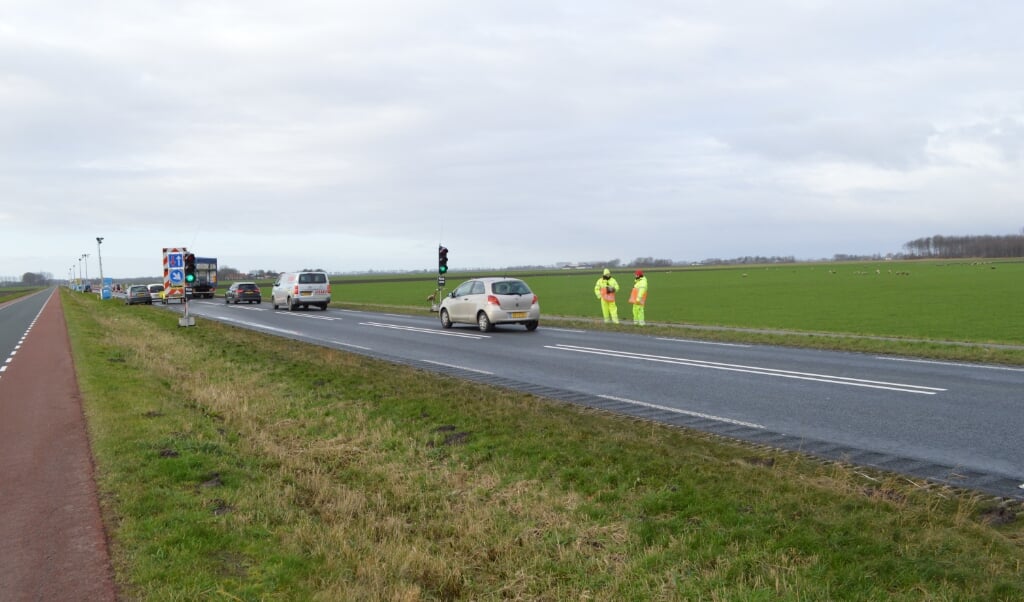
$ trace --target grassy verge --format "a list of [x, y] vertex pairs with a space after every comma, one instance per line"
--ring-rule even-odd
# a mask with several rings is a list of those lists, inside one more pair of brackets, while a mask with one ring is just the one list
[[1016, 505], [841, 467], [654, 424], [585, 411], [575, 407], [203, 321], [196, 328], [178, 329], [175, 315], [143, 306], [127, 307], [65, 292], [63, 298], [97, 464], [97, 471], [118, 581], [129, 599], [405, 600], [506, 599], [557, 600], [839, 600], [1018, 600], [1024, 598], [1024, 533]]

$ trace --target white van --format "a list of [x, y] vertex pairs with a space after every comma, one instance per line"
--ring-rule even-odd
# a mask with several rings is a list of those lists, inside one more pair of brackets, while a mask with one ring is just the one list
[[318, 306], [325, 311], [331, 300], [331, 288], [328, 276], [324, 271], [301, 271], [299, 272], [286, 272], [279, 275], [272, 288], [271, 301], [272, 305], [275, 310], [282, 305], [293, 311], [299, 307], [307, 308], [311, 305]]

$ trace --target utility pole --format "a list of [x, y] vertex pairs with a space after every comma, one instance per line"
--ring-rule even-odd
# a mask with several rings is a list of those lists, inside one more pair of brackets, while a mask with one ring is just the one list
[[88, 254], [83, 254], [83, 258], [85, 262], [85, 282], [89, 284], [88, 269], [88, 259], [90, 255]]

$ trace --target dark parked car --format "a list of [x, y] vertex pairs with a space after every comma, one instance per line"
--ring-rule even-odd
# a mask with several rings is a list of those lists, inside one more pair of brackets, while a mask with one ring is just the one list
[[253, 282], [237, 282], [230, 285], [225, 294], [225, 304], [235, 303], [236, 304], [243, 301], [250, 303], [260, 304], [262, 300], [261, 291], [258, 285]]
[[148, 288], [146, 285], [131, 285], [127, 291], [125, 302], [126, 305], [141, 304], [152, 304], [152, 297]]

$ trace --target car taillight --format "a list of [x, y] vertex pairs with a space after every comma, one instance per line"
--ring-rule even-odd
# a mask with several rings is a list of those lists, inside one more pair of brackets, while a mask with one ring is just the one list
[[299, 286], [296, 284], [294, 287], [293, 295], [298, 296], [299, 294]]
[[538, 296], [536, 295], [533, 296], [532, 305], [534, 305], [538, 304], [539, 300]]
[[331, 292], [331, 286], [332, 285], [328, 284], [326, 289], [328, 294], [332, 293]]
[[498, 299], [493, 295], [488, 295], [487, 299], [487, 303], [490, 304], [496, 305], [500, 307], [500, 303]]

